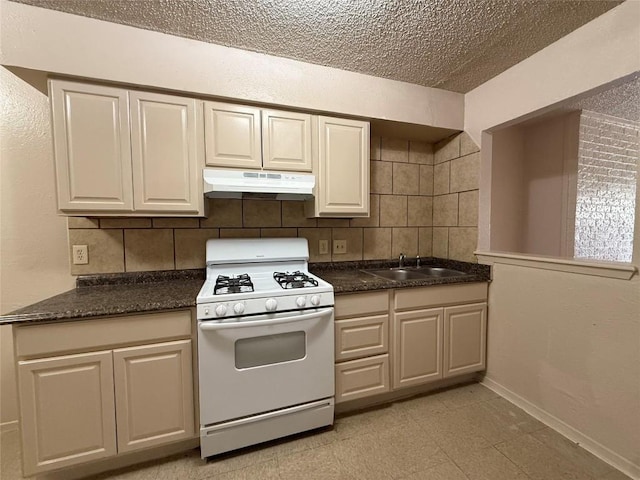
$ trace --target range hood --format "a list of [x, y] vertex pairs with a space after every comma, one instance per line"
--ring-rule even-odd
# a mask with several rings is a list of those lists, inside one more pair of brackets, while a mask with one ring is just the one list
[[227, 170], [212, 168], [205, 168], [203, 172], [205, 196], [215, 198], [252, 198], [282, 200], [305, 200], [313, 197], [313, 189], [315, 185], [315, 176], [311, 174], [303, 174], [283, 172]]

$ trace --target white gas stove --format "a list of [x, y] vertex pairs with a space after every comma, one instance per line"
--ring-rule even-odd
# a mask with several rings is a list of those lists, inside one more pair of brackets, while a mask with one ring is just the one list
[[206, 253], [207, 271], [206, 280], [197, 297], [197, 319], [212, 319], [238, 321], [237, 317], [269, 312], [278, 312], [334, 305], [333, 288], [330, 284], [308, 272], [308, 250], [306, 238], [276, 238], [274, 239], [212, 239], [207, 242]]
[[198, 346], [200, 393], [201, 452], [202, 458], [256, 443], [332, 424], [334, 408], [334, 361], [333, 286], [308, 272], [308, 248], [306, 238], [276, 238], [272, 239], [212, 239], [207, 241], [206, 250], [207, 272], [206, 280], [197, 298]]

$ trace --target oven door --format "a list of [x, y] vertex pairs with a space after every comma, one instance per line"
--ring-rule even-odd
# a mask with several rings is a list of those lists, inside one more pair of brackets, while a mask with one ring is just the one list
[[238, 418], [284, 408], [334, 396], [334, 332], [333, 307], [254, 316], [230, 322], [198, 321], [199, 388], [200, 392], [200, 425], [205, 426]]

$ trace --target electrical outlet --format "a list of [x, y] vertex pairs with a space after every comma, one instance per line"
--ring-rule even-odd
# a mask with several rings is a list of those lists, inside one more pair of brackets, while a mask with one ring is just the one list
[[345, 240], [335, 240], [333, 243], [333, 253], [336, 254], [343, 254], [347, 253], [347, 241]]
[[73, 264], [80, 265], [89, 263], [88, 252], [88, 245], [72, 245], [72, 256]]
[[329, 254], [329, 241], [327, 240], [319, 240], [319, 253], [320, 255], [324, 255]]

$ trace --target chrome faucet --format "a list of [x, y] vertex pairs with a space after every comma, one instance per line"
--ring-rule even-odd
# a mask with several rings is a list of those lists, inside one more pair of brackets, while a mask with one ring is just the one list
[[419, 255], [417, 255], [416, 258], [416, 266], [418, 269], [421, 265], [421, 259]]
[[399, 258], [399, 268], [403, 268], [404, 266], [404, 262], [406, 257], [404, 253], [400, 253]]

